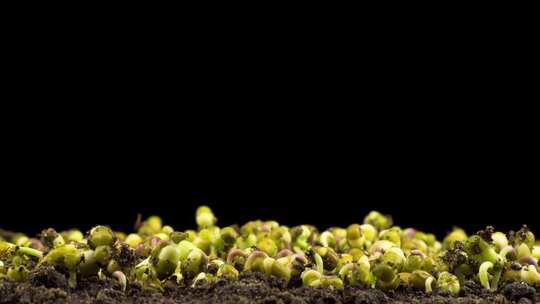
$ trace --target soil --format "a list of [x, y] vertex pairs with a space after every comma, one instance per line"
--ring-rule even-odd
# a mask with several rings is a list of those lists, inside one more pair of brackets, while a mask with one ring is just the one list
[[257, 273], [243, 273], [238, 281], [220, 280], [202, 284], [193, 288], [180, 286], [173, 284], [165, 284], [163, 290], [143, 287], [137, 283], [130, 283], [126, 291], [122, 292], [120, 286], [113, 280], [101, 280], [94, 278], [80, 280], [76, 289], [69, 290], [65, 276], [50, 267], [44, 267], [31, 273], [27, 283], [18, 283], [7, 280], [0, 280], [0, 303], [192, 303], [232, 303], [236, 304], [249, 303], [358, 303], [366, 304], [373, 303], [489, 303], [540, 303], [540, 290], [522, 283], [512, 283], [501, 287], [497, 293], [490, 292], [473, 283], [464, 285], [458, 298], [442, 292], [428, 295], [401, 287], [395, 291], [386, 293], [379, 290], [362, 287], [347, 287], [342, 290], [316, 289], [299, 286], [287, 286], [284, 281]]

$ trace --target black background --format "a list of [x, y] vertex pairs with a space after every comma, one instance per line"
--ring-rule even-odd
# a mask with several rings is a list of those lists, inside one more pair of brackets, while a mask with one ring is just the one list
[[[258, 33], [252, 35], [211, 32], [222, 39], [191, 33], [212, 45], [182, 41], [168, 37], [160, 40], [153, 31], [144, 38], [137, 32], [131, 41], [92, 41], [84, 35], [71, 35], [70, 40], [35, 33], [36, 39], [27, 39], [32, 47], [14, 43], [11, 56], [6, 56], [6, 84], [16, 109], [2, 108], [0, 208], [0, 227], [34, 234], [47, 227], [87, 229], [96, 224], [109, 224], [118, 229], [129, 230], [138, 215], [158, 214], [177, 229], [194, 228], [194, 212], [198, 203], [210, 204], [223, 226], [258, 218], [271, 219], [290, 225], [309, 223], [322, 227], [360, 222], [372, 208], [393, 215], [396, 223], [442, 234], [458, 224], [472, 233], [490, 223], [503, 230], [517, 229], [525, 222], [538, 232], [538, 120], [537, 109], [525, 103], [537, 95], [535, 78], [527, 75], [538, 70], [530, 38], [519, 40], [515, 31], [508, 31], [505, 42], [498, 31], [465, 37], [454, 33], [454, 23], [447, 34], [440, 32], [430, 34], [412, 31], [395, 26], [382, 35], [368, 30], [376, 39], [324, 30], [326, 41], [318, 30], [306, 39], [274, 37]], [[69, 41], [70, 49], [62, 48], [61, 41]]]

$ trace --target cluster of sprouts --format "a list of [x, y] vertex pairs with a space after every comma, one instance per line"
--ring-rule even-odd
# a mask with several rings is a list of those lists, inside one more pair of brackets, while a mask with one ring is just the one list
[[85, 234], [78, 230], [57, 232], [53, 229], [44, 230], [36, 239], [20, 233], [0, 233], [0, 278], [22, 282], [28, 280], [29, 274], [40, 267], [52, 267], [65, 275], [71, 288], [75, 288], [79, 280], [93, 276], [114, 281], [124, 291], [132, 281], [149, 287], [162, 288], [165, 283], [193, 286], [221, 278], [235, 280], [244, 272], [258, 272], [279, 278], [292, 285], [337, 289], [357, 285], [389, 291], [402, 286], [427, 293], [443, 291], [457, 296], [466, 282], [474, 282], [490, 290], [496, 290], [504, 282], [523, 282], [533, 285], [540, 285], [539, 267], [540, 247], [531, 231], [524, 225], [519, 231], [506, 234], [489, 227], [470, 237], [464, 230], [456, 228], [440, 242], [434, 235], [411, 228], [404, 229], [393, 225], [392, 218], [372, 210], [361, 223], [352, 224], [345, 228], [335, 227], [322, 231], [311, 225], [289, 227], [274, 221], [251, 221], [241, 226], [217, 227], [217, 219], [209, 207], [200, 206], [196, 212], [197, 230], [177, 231], [170, 226], [164, 225], [159, 217], [151, 216], [138, 226], [136, 233], [127, 234], [116, 232], [105, 226], [96, 226]]

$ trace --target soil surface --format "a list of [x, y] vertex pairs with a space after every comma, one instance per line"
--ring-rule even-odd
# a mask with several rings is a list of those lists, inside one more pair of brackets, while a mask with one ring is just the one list
[[487, 291], [474, 284], [468, 284], [462, 288], [461, 294], [457, 297], [442, 293], [428, 295], [401, 287], [395, 291], [386, 293], [379, 290], [362, 287], [347, 287], [342, 290], [316, 289], [299, 286], [288, 286], [281, 280], [256, 273], [243, 273], [238, 281], [220, 280], [202, 284], [193, 288], [168, 284], [161, 290], [144, 287], [136, 283], [128, 284], [127, 290], [123, 292], [115, 280], [100, 280], [96, 278], [79, 281], [77, 288], [71, 291], [64, 276], [51, 267], [32, 272], [27, 283], [18, 283], [7, 280], [0, 280], [0, 303], [191, 303], [217, 303], [221, 304], [232, 303], [236, 304], [249, 303], [399, 303], [516, 303], [524, 304], [540, 303], [540, 290], [522, 283], [512, 283], [501, 287], [497, 293]]

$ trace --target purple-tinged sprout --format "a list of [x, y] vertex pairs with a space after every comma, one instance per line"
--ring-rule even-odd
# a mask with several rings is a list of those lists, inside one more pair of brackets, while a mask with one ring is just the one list
[[297, 261], [298, 261], [303, 264], [307, 264], [308, 262], [307, 258], [303, 254], [299, 253], [295, 253], [294, 255], [293, 253], [293, 259]]
[[262, 266], [264, 259], [265, 259], [269, 257], [266, 253], [262, 251], [257, 250], [253, 252], [252, 252], [247, 259], [244, 265], [244, 271], [260, 270], [263, 269], [263, 264]]
[[420, 250], [416, 249], [413, 250], [412, 249], [410, 254], [413, 255], [422, 256], [420, 257], [425, 258], [428, 256], [425, 253]]
[[537, 268], [538, 268], [538, 263], [536, 259], [530, 256], [524, 256], [519, 259], [519, 263], [524, 266], [532, 265]]
[[46, 252], [47, 250], [47, 248], [39, 239], [35, 238], [31, 238], [29, 239], [30, 245], [30, 247], [38, 250], [42, 252]]
[[290, 256], [294, 254], [290, 249], [285, 248], [281, 250], [276, 254], [276, 259], [283, 258], [281, 257], [286, 257]]
[[509, 245], [508, 239], [507, 238], [505, 234], [501, 232], [494, 232], [491, 236], [491, 238], [498, 252], [499, 252], [504, 248]]
[[395, 246], [396, 245], [391, 242], [386, 240], [377, 240], [369, 249], [369, 250], [372, 255], [377, 253], [382, 254], [387, 250]]
[[415, 234], [416, 236], [417, 230], [413, 228], [408, 228], [403, 231], [403, 234], [406, 239], [407, 238], [414, 238]]
[[125, 291], [127, 286], [127, 280], [125, 275], [121, 270], [120, 272], [119, 270], [112, 273], [112, 277], [116, 278], [118, 281], [121, 287], [122, 291]]
[[247, 255], [242, 250], [235, 248], [230, 250], [226, 260], [227, 260], [227, 264], [235, 265], [234, 264], [236, 259], [239, 258], [246, 258]]

